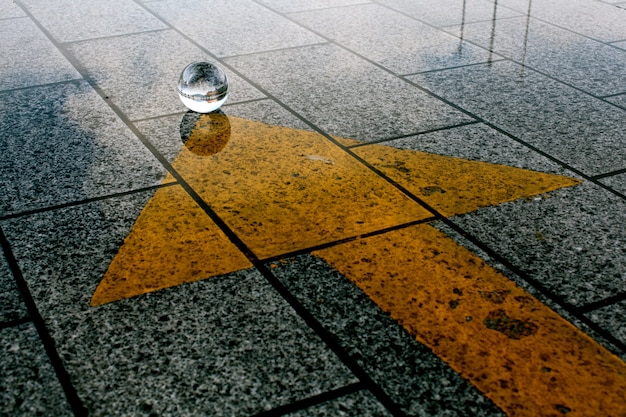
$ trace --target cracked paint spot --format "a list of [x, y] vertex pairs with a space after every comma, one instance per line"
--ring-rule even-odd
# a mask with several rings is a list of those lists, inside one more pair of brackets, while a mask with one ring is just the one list
[[496, 310], [489, 313], [489, 315], [484, 320], [485, 326], [489, 329], [498, 331], [511, 339], [518, 339], [536, 334], [538, 327], [537, 325], [529, 321], [525, 321], [511, 318], [504, 310]]

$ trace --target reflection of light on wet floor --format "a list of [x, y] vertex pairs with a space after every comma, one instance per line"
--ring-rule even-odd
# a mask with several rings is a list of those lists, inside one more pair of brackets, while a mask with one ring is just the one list
[[[585, 416], [586, 410], [610, 410], [626, 392], [626, 365], [474, 255], [427, 224], [401, 227], [433, 219], [433, 214], [344, 150], [317, 134], [220, 115], [200, 117], [172, 166], [259, 259], [271, 259], [305, 249], [329, 246], [314, 253], [350, 279], [403, 326], [511, 415], [548, 415], [569, 410]], [[92, 298], [94, 306], [185, 283], [247, 268], [252, 265], [179, 185], [160, 188], [145, 207]], [[531, 196], [579, 183], [572, 178], [376, 145], [355, 148], [355, 154], [381, 173], [421, 199], [444, 216], [467, 213], [482, 207]], [[214, 144], [201, 132], [214, 129], [217, 133]], [[202, 152], [194, 152], [193, 141], [197, 141]], [[384, 233], [375, 233], [397, 227], [401, 229]], [[598, 398], [601, 392], [602, 404], [589, 398]]]

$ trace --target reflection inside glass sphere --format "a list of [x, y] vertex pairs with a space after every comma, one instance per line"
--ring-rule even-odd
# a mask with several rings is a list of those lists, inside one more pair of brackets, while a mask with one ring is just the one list
[[178, 93], [180, 99], [186, 107], [193, 111], [201, 113], [208, 113], [216, 110], [226, 101], [228, 94], [228, 81], [226, 73], [219, 67], [213, 63], [205, 62], [195, 62], [190, 64], [182, 71], [178, 84]]
[[217, 111], [212, 113], [202, 114], [191, 112], [187, 112], [183, 118], [180, 125], [180, 131], [181, 139], [188, 150], [197, 155], [202, 156], [209, 156], [220, 152], [226, 145], [230, 139], [231, 129], [230, 122], [227, 116], [221, 111]]

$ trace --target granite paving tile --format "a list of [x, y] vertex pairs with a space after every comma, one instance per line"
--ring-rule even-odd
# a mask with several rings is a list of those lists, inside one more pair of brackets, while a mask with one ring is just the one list
[[[187, 64], [196, 61], [215, 61], [195, 45], [172, 30], [159, 31], [77, 43], [67, 47], [87, 71], [89, 75], [111, 100], [116, 105], [132, 120], [140, 119], [181, 112], [187, 110], [177, 95], [177, 86], [180, 75]], [[265, 97], [261, 93], [239, 77], [225, 69], [229, 78], [229, 103]]]
[[0, 368], [2, 372], [0, 376], [0, 415], [16, 417], [47, 416], [73, 416], [72, 411], [66, 401], [64, 393], [46, 354], [33, 324], [28, 322], [18, 326], [0, 329]]
[[289, 15], [305, 26], [396, 73], [405, 74], [470, 64], [487, 61], [489, 52], [469, 44], [407, 16], [376, 4], [364, 4], [355, 6], [304, 12]]
[[[626, 315], [626, 301], [622, 301], [599, 309], [586, 314], [586, 316], [594, 322], [598, 324], [612, 335], [624, 343], [626, 343], [626, 324], [623, 319]], [[626, 249], [624, 252], [626, 256]]]
[[230, 58], [225, 61], [234, 67], [302, 116], [330, 134], [368, 141], [388, 138], [434, 128], [457, 124], [472, 119], [462, 113], [359, 57], [335, 45], [317, 45], [301, 48]]
[[4, 215], [56, 205], [70, 202], [159, 184], [165, 174], [165, 170], [145, 147], [119, 119], [100, 97], [84, 81], [0, 93], [0, 148], [4, 149], [0, 156], [0, 169], [3, 174], [0, 180], [0, 215]]
[[604, 99], [619, 106], [626, 110], [626, 93], [624, 94], [618, 95], [606, 98]]
[[273, 272], [314, 316], [336, 339], [347, 352], [406, 414], [413, 416], [435, 416], [458, 415], [487, 416], [503, 415], [501, 411], [466, 381], [453, 371], [427, 348], [418, 342], [373, 303], [364, 293], [320, 259], [309, 255], [296, 256], [269, 264]]
[[626, 174], [620, 174], [612, 176], [603, 178], [598, 181], [609, 186], [615, 190], [625, 195], [626, 195]]
[[236, 2], [225, 0], [218, 0], [210, 2], [199, 0], [165, 0], [146, 5], [173, 26], [214, 54], [220, 57], [286, 48], [323, 42], [323, 39], [283, 17], [251, 0], [240, 0]]
[[525, 0], [501, 0], [498, 4], [526, 13], [531, 6], [531, 15], [555, 25], [589, 37], [595, 39], [606, 42], [626, 40], [626, 25], [624, 25], [626, 10], [613, 5], [591, 0], [579, 0], [575, 1], [565, 0], [555, 0], [548, 2]]
[[0, 55], [4, 57], [0, 62], [0, 90], [26, 87], [81, 78], [77, 71], [36, 26], [29, 18], [0, 19]]
[[506, 259], [513, 265], [570, 305], [581, 306], [607, 298], [624, 290], [625, 270], [624, 243], [626, 239], [626, 231], [622, 225], [626, 219], [626, 201], [590, 182], [586, 182], [576, 186], [559, 190], [528, 201], [519, 201], [481, 209], [472, 213], [454, 217], [453, 221], [467, 232], [476, 237]]
[[427, 73], [409, 77], [414, 82], [486, 120], [588, 175], [596, 175], [623, 168], [623, 162], [626, 158], [626, 149], [623, 131], [625, 112], [620, 109], [533, 71], [510, 62], [493, 62], [495, 63]]
[[59, 314], [45, 315], [51, 332], [56, 341], [59, 354], [85, 405], [92, 415], [121, 416], [142, 416], [165, 415], [187, 416], [210, 415], [249, 416], [356, 382], [355, 378], [256, 270], [250, 269], [109, 304], [73, 315]]
[[328, 8], [370, 3], [370, 0], [258, 0], [258, 2], [276, 11], [284, 13]]
[[458, 36], [463, 29], [464, 39], [516, 61], [536, 70], [597, 96], [615, 94], [626, 90], [626, 52], [567, 30], [545, 23], [533, 18], [519, 17], [500, 22], [487, 22], [468, 24], [463, 27], [446, 28]]
[[314, 417], [321, 416], [356, 417], [384, 417], [393, 416], [375, 398], [372, 394], [366, 391], [359, 392], [344, 396], [332, 401], [330, 401], [295, 412], [287, 414], [284, 417]]
[[84, 0], [79, 3], [71, 0], [23, 0], [22, 2], [26, 7], [50, 34], [59, 42], [65, 42], [113, 36], [123, 34], [134, 33], [165, 28], [164, 24], [132, 0], [112, 0], [105, 2], [94, 0]]
[[481, 123], [477, 123], [408, 137], [399, 139], [382, 142], [381, 144], [402, 149], [409, 149], [436, 154], [498, 164], [563, 175], [576, 176], [556, 163], [492, 128]]
[[0, 0], [0, 20], [5, 19], [9, 19], [26, 16], [23, 10], [12, 0]]
[[15, 320], [27, 317], [28, 313], [16, 284], [14, 277], [3, 255], [0, 253], [0, 323], [3, 322]]
[[141, 192], [122, 197], [103, 200], [81, 205], [24, 216], [0, 222], [2, 228], [10, 243], [15, 256], [34, 299], [41, 314], [47, 317], [53, 314], [69, 314], [90, 309], [89, 304], [93, 293], [123, 241], [128, 234], [140, 212], [152, 194], [151, 192]]
[[[617, 42], [611, 43], [612, 46], [626, 50], [626, 41], [619, 41], [621, 42]], [[626, 8], [626, 3], [624, 3], [624, 7]]]
[[502, 7], [498, 7], [498, 3], [486, 0], [468, 0], [464, 1], [452, 0], [443, 0], [435, 3], [428, 0], [378, 0], [377, 2], [396, 10], [400, 11], [421, 21], [437, 27], [439, 27], [479, 21], [492, 21], [494, 18], [494, 9], [496, 13], [496, 18], [505, 18], [518, 16], [523, 13]]

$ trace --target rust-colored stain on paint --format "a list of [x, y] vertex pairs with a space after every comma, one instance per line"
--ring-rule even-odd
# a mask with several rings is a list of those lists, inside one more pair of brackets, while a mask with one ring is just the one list
[[[504, 166], [376, 145], [354, 148], [357, 159], [319, 134], [226, 116], [207, 115], [199, 118], [195, 128], [172, 165], [180, 175], [259, 259], [276, 258], [292, 252], [327, 245], [326, 249], [313, 252], [357, 285], [386, 312], [511, 416], [626, 416], [626, 364], [463, 247], [428, 224], [406, 225], [432, 219], [432, 213], [373, 171], [378, 171], [445, 216], [467, 213], [483, 207], [529, 197], [579, 183], [576, 179]], [[251, 267], [249, 262], [179, 185], [160, 188], [145, 207], [92, 298], [93, 306], [185, 283]], [[365, 238], [360, 236], [394, 227], [401, 228]], [[202, 133], [208, 130], [216, 132], [210, 140]], [[341, 138], [340, 143], [351, 144], [351, 140]]]
[[558, 416], [566, 408], [570, 416], [626, 416], [626, 364], [479, 258], [432, 226], [424, 224], [327, 248], [313, 253], [320, 257], [353, 282], [406, 329], [511, 416]]

